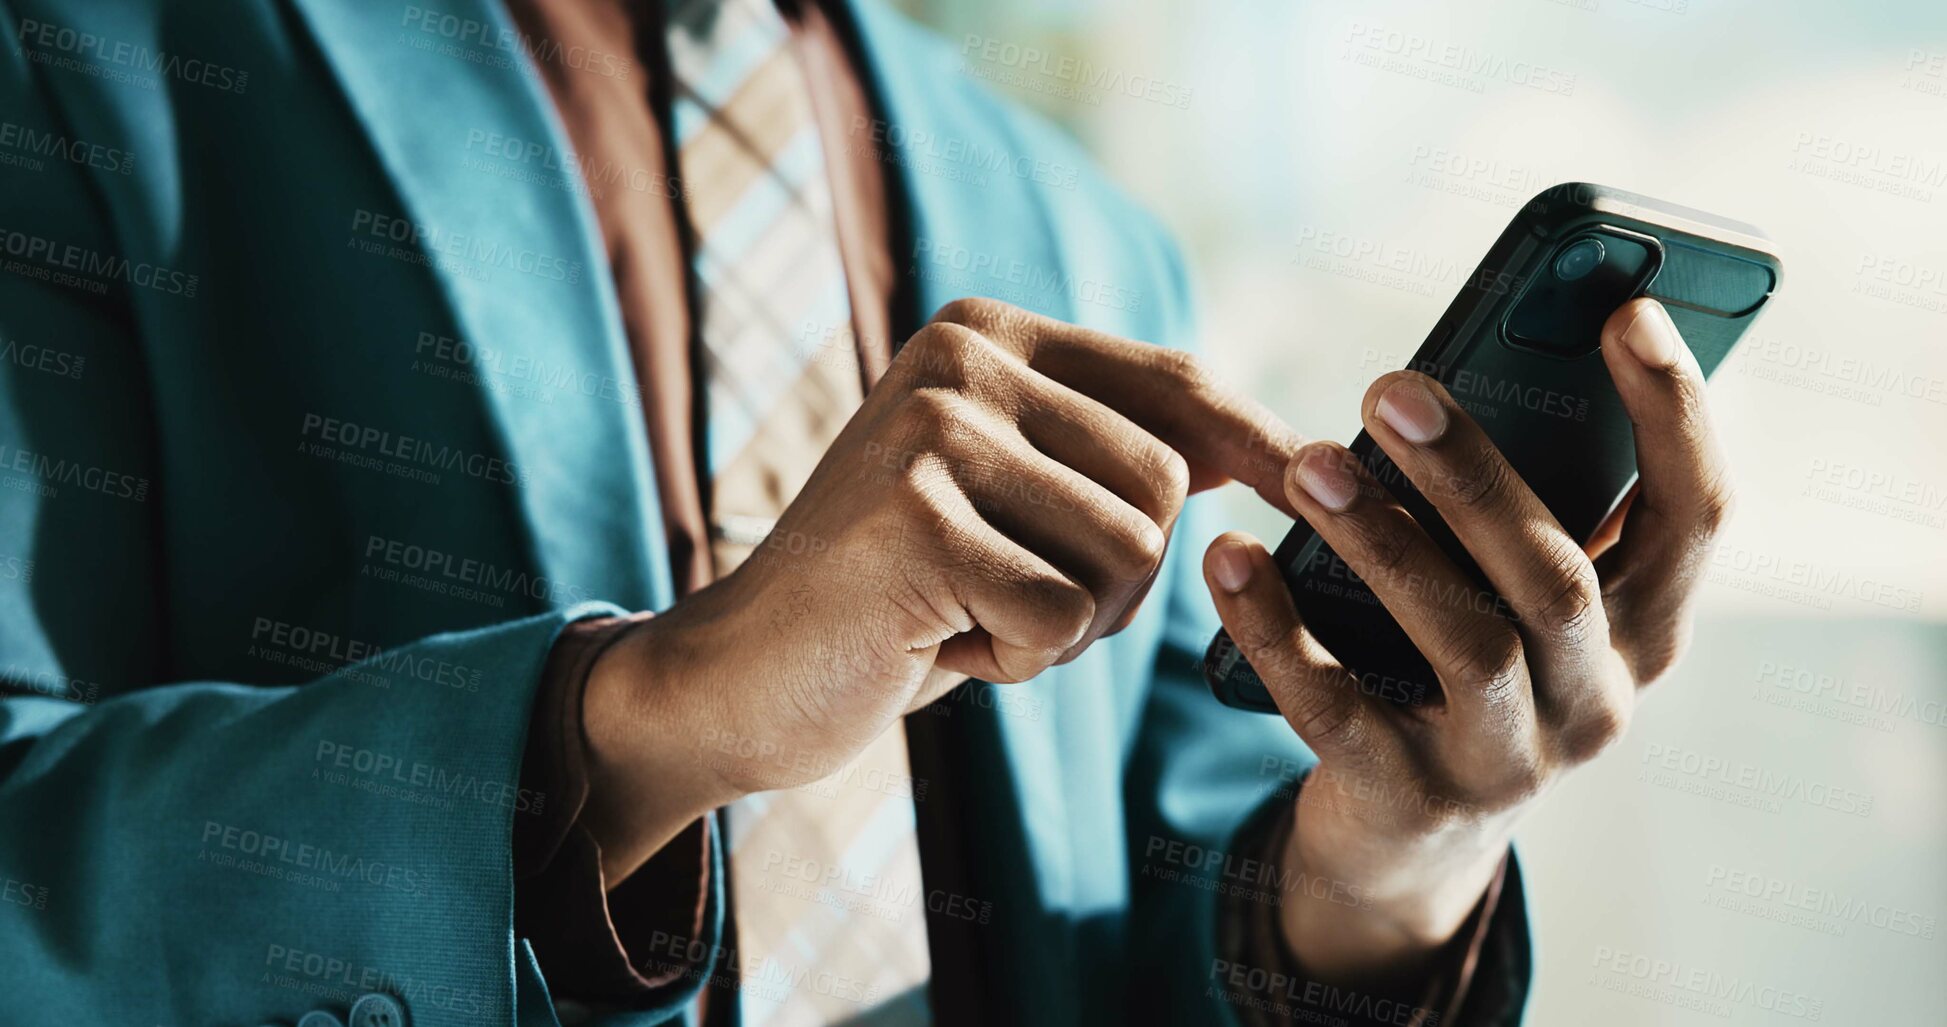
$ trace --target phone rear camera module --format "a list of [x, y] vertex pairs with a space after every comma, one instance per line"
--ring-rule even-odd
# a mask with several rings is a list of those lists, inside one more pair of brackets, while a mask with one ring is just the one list
[[1598, 238], [1587, 236], [1573, 242], [1561, 251], [1554, 262], [1553, 269], [1555, 276], [1564, 282], [1573, 282], [1585, 277], [1601, 265], [1606, 255], [1606, 249]]
[[1646, 286], [1660, 267], [1661, 248], [1656, 239], [1618, 228], [1602, 225], [1570, 237], [1536, 261], [1503, 324], [1503, 339], [1511, 345], [1571, 360], [1595, 353], [1600, 344], [1600, 329], [1611, 312]]

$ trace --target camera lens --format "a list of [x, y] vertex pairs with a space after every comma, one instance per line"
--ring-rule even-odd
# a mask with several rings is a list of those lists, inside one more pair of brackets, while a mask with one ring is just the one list
[[1585, 277], [1603, 262], [1605, 255], [1605, 248], [1599, 239], [1592, 237], [1585, 237], [1570, 244], [1562, 250], [1554, 262], [1553, 268], [1555, 276], [1565, 282], [1571, 282]]

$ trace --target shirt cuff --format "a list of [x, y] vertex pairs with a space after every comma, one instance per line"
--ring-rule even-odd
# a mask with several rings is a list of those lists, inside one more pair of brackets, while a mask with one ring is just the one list
[[516, 816], [513, 840], [516, 932], [530, 942], [553, 997], [582, 1003], [635, 1006], [658, 1001], [666, 990], [688, 988], [705, 972], [712, 953], [706, 938], [713, 832], [707, 819], [691, 824], [626, 879], [612, 885], [603, 878], [599, 843], [577, 822], [588, 797], [587, 743], [582, 720], [582, 694], [595, 660], [634, 623], [649, 614], [584, 620], [565, 627], [551, 651], [534, 709], [522, 766], [522, 785], [560, 799], [537, 813]]
[[[1362, 1027], [1502, 1027], [1519, 1023], [1531, 973], [1531, 956], [1518, 868], [1510, 850], [1479, 903], [1444, 951], [1436, 955], [1431, 972], [1415, 993], [1382, 995], [1362, 993], [1311, 979], [1284, 941], [1277, 902], [1265, 900], [1264, 892], [1245, 892], [1224, 896], [1218, 917], [1220, 965], [1212, 968], [1212, 994], [1235, 1008], [1239, 1022], [1249, 1027], [1297, 1023], [1337, 1022]], [[1286, 792], [1262, 806], [1236, 834], [1231, 848], [1242, 857], [1278, 867], [1295, 817], [1294, 792]]]

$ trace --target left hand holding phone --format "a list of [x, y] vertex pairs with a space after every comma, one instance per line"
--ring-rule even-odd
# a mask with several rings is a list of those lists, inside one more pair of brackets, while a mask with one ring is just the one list
[[1205, 575], [1224, 625], [1294, 728], [1321, 759], [1299, 794], [1283, 869], [1360, 889], [1369, 907], [1293, 894], [1280, 912], [1286, 942], [1311, 975], [1347, 986], [1383, 988], [1415, 981], [1472, 912], [1503, 858], [1516, 822], [1561, 773], [1594, 757], [1624, 734], [1641, 690], [1669, 670], [1690, 637], [1692, 601], [1731, 501], [1726, 465], [1710, 428], [1702, 372], [1664, 310], [1654, 300], [1637, 299], [1618, 309], [1603, 326], [1603, 355], [1634, 428], [1640, 476], [1636, 490], [1587, 545], [1569, 537], [1474, 422], [1436, 381], [1397, 371], [1374, 382], [1363, 403], [1364, 427], [1449, 524], [1501, 598], [1482, 592], [1342, 446], [1312, 443], [1289, 466], [1284, 485], [1291, 504], [1370, 587], [1436, 670], [1445, 701], [1411, 706], [1370, 695], [1307, 633], [1269, 551], [1248, 534], [1223, 535], [1205, 553]]

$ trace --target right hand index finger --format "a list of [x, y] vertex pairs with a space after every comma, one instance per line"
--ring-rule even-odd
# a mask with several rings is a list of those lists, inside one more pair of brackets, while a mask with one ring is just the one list
[[1282, 487], [1283, 470], [1306, 440], [1261, 404], [1218, 383], [1198, 359], [1187, 352], [1121, 338], [1047, 318], [991, 300], [968, 299], [947, 304], [933, 318], [968, 326], [1020, 358], [1033, 370], [1101, 402], [1141, 426], [1184, 457], [1190, 468], [1190, 492], [1204, 491], [1234, 479], [1252, 488], [1258, 495], [1288, 515], [1296, 515]]

